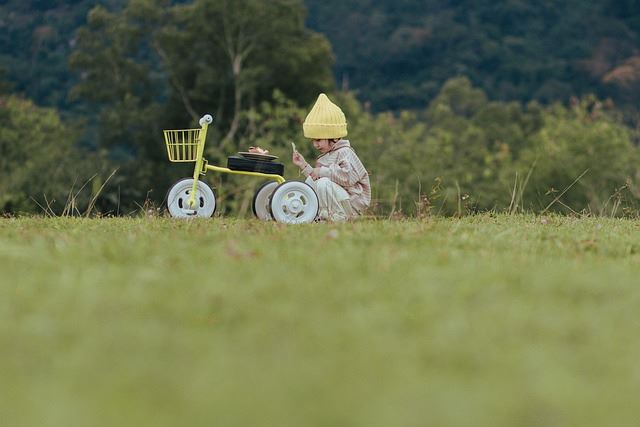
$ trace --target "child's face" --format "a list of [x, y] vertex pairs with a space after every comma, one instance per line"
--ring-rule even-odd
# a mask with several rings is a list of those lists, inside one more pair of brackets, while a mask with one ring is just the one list
[[314, 147], [322, 153], [326, 153], [330, 151], [331, 145], [332, 140], [331, 142], [329, 139], [313, 139], [313, 143]]

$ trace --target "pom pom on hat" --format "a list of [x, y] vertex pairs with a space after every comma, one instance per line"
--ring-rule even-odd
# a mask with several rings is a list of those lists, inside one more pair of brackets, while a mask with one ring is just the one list
[[315, 139], [334, 139], [341, 138], [347, 135], [347, 125], [345, 116], [342, 110], [337, 105], [330, 101], [328, 97], [323, 93], [321, 93], [313, 107], [307, 116], [303, 124], [303, 133], [306, 138]]

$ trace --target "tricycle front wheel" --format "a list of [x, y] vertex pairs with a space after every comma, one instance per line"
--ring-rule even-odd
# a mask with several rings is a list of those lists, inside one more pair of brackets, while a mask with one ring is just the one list
[[216, 200], [213, 190], [206, 184], [199, 180], [197, 186], [195, 201], [195, 206], [189, 207], [189, 200], [193, 186], [193, 178], [185, 178], [174, 184], [170, 189], [167, 196], [167, 207], [171, 216], [177, 218], [211, 217], [215, 211], [216, 207]]

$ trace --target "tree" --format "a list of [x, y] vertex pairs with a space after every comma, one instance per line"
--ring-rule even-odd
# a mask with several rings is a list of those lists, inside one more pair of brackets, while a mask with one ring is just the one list
[[171, 178], [159, 140], [162, 128], [181, 128], [193, 126], [201, 115], [208, 112], [214, 113], [214, 126], [210, 132], [213, 139], [222, 139], [222, 143], [209, 143], [209, 156], [215, 161], [222, 161], [225, 155], [238, 149], [236, 136], [240, 130], [243, 115], [271, 97], [275, 88], [297, 104], [306, 104], [333, 85], [331, 70], [332, 57], [330, 47], [325, 38], [304, 28], [304, 8], [300, 0], [277, 0], [266, 2], [255, 0], [197, 0], [192, 3], [171, 6], [170, 2], [161, 0], [130, 0], [121, 12], [111, 12], [98, 6], [89, 13], [87, 25], [78, 32], [78, 45], [71, 58], [71, 65], [82, 75], [82, 82], [75, 87], [75, 95], [101, 106], [101, 144], [121, 153], [132, 162], [144, 159], [144, 164], [136, 164], [124, 169], [131, 183], [136, 182], [139, 188], [126, 194], [129, 199], [139, 199], [158, 182], [165, 189]]
[[0, 67], [0, 95], [6, 94], [10, 93], [11, 88], [11, 84], [6, 80], [7, 69], [4, 67]]
[[[350, 88], [358, 91], [359, 99], [369, 101], [375, 111], [424, 108], [437, 93], [444, 82], [455, 75], [466, 75], [493, 100], [538, 101], [545, 104], [567, 100], [570, 96], [595, 93], [602, 97], [610, 96], [617, 102], [636, 106], [637, 86], [630, 97], [628, 90], [602, 80], [611, 71], [637, 54], [640, 5], [637, 0], [621, 0], [591, 1], [577, 0], [532, 2], [520, 1], [463, 0], [459, 1], [439, 0], [428, 1], [406, 0], [305, 0], [310, 10], [308, 26], [326, 34], [335, 48], [337, 58], [336, 77]], [[340, 31], [334, 31], [338, 19]]]

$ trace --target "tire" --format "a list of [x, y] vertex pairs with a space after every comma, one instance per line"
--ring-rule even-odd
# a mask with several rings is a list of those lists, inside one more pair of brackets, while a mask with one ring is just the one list
[[288, 181], [279, 185], [272, 193], [270, 203], [271, 213], [275, 221], [282, 223], [291, 224], [309, 223], [314, 221], [318, 213], [319, 205], [318, 197], [312, 187], [305, 183], [300, 181]]
[[187, 206], [193, 183], [193, 178], [185, 178], [175, 183], [170, 189], [167, 196], [167, 207], [171, 216], [176, 218], [210, 217], [214, 214], [216, 207], [215, 195], [212, 189], [206, 184], [199, 180], [197, 184], [196, 205], [195, 209], [191, 209]]
[[253, 198], [252, 205], [252, 211], [256, 217], [262, 220], [269, 221], [274, 220], [270, 210], [270, 198], [274, 190], [278, 187], [278, 183], [274, 181], [269, 181], [262, 184], [257, 190]]

